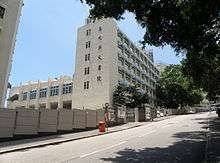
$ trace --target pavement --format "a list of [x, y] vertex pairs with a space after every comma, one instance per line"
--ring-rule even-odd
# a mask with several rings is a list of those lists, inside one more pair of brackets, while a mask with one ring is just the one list
[[207, 136], [206, 156], [206, 162], [209, 163], [220, 163], [220, 119], [215, 112], [211, 112], [209, 117], [209, 126]]
[[[25, 150], [38, 147], [43, 147], [49, 145], [54, 145], [66, 142], [82, 139], [91, 137], [98, 136], [105, 134], [109, 134], [115, 132], [117, 132], [133, 128], [148, 124], [153, 122], [136, 122], [132, 123], [129, 123], [117, 126], [111, 127], [108, 128], [107, 132], [103, 133], [99, 133], [98, 129], [87, 131], [70, 133], [68, 134], [58, 134], [47, 136], [18, 140], [7, 141], [5, 142], [0, 142], [0, 154], [1, 154], [18, 151], [21, 150]], [[167, 119], [174, 117], [175, 116], [170, 116], [166, 117], [157, 118], [153, 121], [155, 122]]]
[[[176, 116], [162, 121], [150, 122], [140, 126], [122, 130], [121, 131], [82, 139], [38, 147], [6, 153], [0, 155], [0, 163], [40, 163], [101, 163], [105, 162], [124, 163], [130, 162], [135, 163], [199, 163], [205, 161], [206, 145], [206, 136], [208, 124], [208, 120], [210, 115], [209, 113], [199, 113], [201, 114], [196, 114]], [[116, 127], [122, 127], [121, 125]]]

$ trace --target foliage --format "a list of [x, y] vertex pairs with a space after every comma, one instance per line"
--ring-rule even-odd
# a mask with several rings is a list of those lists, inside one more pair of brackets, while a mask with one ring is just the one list
[[146, 31], [142, 41], [143, 45], [147, 44], [157, 46], [162, 46], [169, 45], [174, 48], [177, 53], [182, 53], [186, 54], [186, 58], [184, 62], [184, 74], [188, 75], [199, 86], [209, 92], [209, 99], [213, 98], [216, 94], [220, 94], [220, 75], [219, 71], [220, 60], [219, 51], [220, 31], [219, 33], [220, 25], [220, 0], [117, 0], [117, 2], [114, 0], [80, 0], [86, 3], [91, 7], [90, 13], [93, 18], [111, 17], [118, 20], [123, 19], [123, 14], [127, 11], [133, 13], [137, 21]]
[[157, 104], [162, 107], [171, 108], [177, 108], [180, 106], [192, 105], [200, 103], [203, 100], [202, 91], [194, 86], [191, 80], [183, 75], [181, 71], [181, 66], [179, 65], [171, 65], [167, 67], [166, 67], [164, 71], [165, 72], [162, 72], [160, 81], [158, 82], [156, 94], [157, 94]]
[[113, 101], [114, 105], [119, 106], [124, 106], [132, 108], [141, 107], [145, 104], [149, 102], [149, 98], [147, 93], [141, 92], [137, 86], [131, 85], [127, 85], [120, 83], [116, 89], [113, 94]]

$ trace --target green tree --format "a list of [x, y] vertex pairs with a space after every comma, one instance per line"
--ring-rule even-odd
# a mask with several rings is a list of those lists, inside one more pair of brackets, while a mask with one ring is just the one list
[[157, 94], [157, 104], [162, 107], [171, 108], [177, 108], [180, 106], [192, 105], [200, 103], [203, 100], [202, 91], [194, 86], [192, 81], [189, 78], [185, 77], [181, 70], [182, 69], [181, 65], [171, 65], [167, 67], [166, 67], [164, 71], [161, 75], [160, 81], [158, 82], [157, 87], [156, 96]]
[[117, 87], [113, 94], [113, 104], [116, 106], [121, 106], [125, 105], [125, 104], [127, 101], [126, 95], [127, 93], [127, 85], [123, 84], [120, 83]]
[[169, 45], [174, 48], [176, 52], [186, 54], [185, 65], [184, 63], [185, 69], [184, 73], [192, 78], [193, 81], [197, 83], [198, 86], [209, 92], [209, 99], [213, 98], [216, 94], [220, 94], [219, 84], [220, 82], [220, 75], [219, 71], [220, 59], [219, 44], [220, 36], [219, 32], [220, 26], [220, 4], [219, 0], [141, 0], [117, 0], [117, 2], [114, 0], [80, 0], [86, 3], [91, 7], [90, 13], [92, 18], [112, 17], [118, 20], [123, 19], [123, 14], [127, 11], [133, 13], [137, 21], [146, 31], [142, 41], [143, 45], [147, 44], [157, 46], [162, 46]]
[[113, 102], [115, 106], [124, 106], [132, 108], [139, 107], [139, 108], [144, 106], [143, 105], [149, 102], [149, 97], [147, 93], [143, 92], [141, 92], [137, 86], [132, 85], [128, 85], [122, 84], [120, 83], [116, 89], [113, 94]]

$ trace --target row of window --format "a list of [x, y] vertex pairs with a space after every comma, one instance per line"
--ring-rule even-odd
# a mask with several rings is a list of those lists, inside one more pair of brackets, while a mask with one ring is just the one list
[[138, 72], [139, 74], [141, 70], [142, 71], [147, 74], [149, 74], [149, 76], [155, 79], [156, 81], [158, 77], [151, 71], [153, 70], [151, 70], [143, 64], [139, 65], [141, 64], [137, 62], [130, 62], [126, 59], [122, 58], [122, 56], [119, 52], [118, 54], [118, 59], [121, 66], [125, 66], [128, 70], [131, 70], [133, 74], [137, 74], [138, 76]]
[[[119, 30], [118, 32], [118, 36], [120, 39], [120, 41], [118, 41], [118, 47], [122, 52], [123, 54], [123, 51], [125, 55], [129, 58], [130, 58], [131, 54], [132, 53], [137, 55], [134, 55], [135, 57], [138, 56], [137, 57], [140, 61], [145, 62], [146, 65], [149, 65], [150, 69], [154, 70], [158, 75], [159, 73], [159, 72], [153, 65], [153, 64], [144, 56], [148, 54], [143, 55], [141, 51], [140, 51], [136, 48], [135, 47], [131, 42], [129, 47], [129, 40], [125, 37], [123, 35]], [[149, 52], [148, 57], [149, 57], [152, 62], [153, 60], [153, 56], [151, 52]], [[123, 42], [127, 45], [125, 47], [121, 42]], [[128, 50], [129, 49], [131, 50]]]
[[[86, 45], [86, 49], [90, 48], [91, 46], [91, 41], [87, 41], [85, 45]], [[100, 44], [98, 47], [99, 52], [101, 49], [102, 51], [102, 46]]]
[[[86, 36], [91, 36], [92, 31], [90, 30], [92, 29], [87, 29], [86, 32]], [[101, 32], [102, 31], [102, 27], [100, 26], [99, 25], [98, 31]]]
[[[91, 60], [90, 55], [91, 54], [86, 54], [85, 57], [85, 61], [90, 61]], [[100, 60], [102, 60], [102, 55], [98, 55], [97, 59]]]
[[[89, 75], [90, 73], [90, 67], [85, 67], [84, 70], [84, 75]], [[90, 86], [90, 82], [88, 81], [87, 81], [85, 82], [84, 83], [84, 87], [85, 91], [87, 88], [88, 90]], [[90, 61], [90, 54], [85, 54], [85, 61]], [[91, 41], [87, 41], [86, 44], [86, 49], [90, 48], [91, 46]], [[90, 36], [92, 31], [90, 30], [92, 29], [87, 29], [86, 32], [86, 36]], [[101, 71], [102, 70], [102, 66], [100, 65], [98, 65], [98, 71]], [[101, 76], [97, 76], [97, 81], [101, 81], [102, 80]], [[100, 60], [102, 60], [102, 55], [98, 55], [98, 60], [102, 61]], [[102, 45], [99, 45], [98, 48], [99, 51], [102, 50]], [[98, 40], [102, 41], [100, 40], [102, 40], [102, 36], [100, 36], [102, 35], [98, 36]], [[102, 31], [102, 27], [99, 27], [99, 31], [101, 32]], [[87, 21], [92, 21], [88, 19]]]
[[120, 74], [120, 78], [124, 80], [124, 79], [129, 82], [136, 83], [137, 80], [137, 82], [139, 81], [143, 83], [147, 83], [145, 84], [149, 83], [150, 86], [154, 88], [156, 86], [156, 82], [155, 82], [145, 75], [144, 74], [140, 75], [138, 75], [139, 78], [136, 77], [128, 74], [122, 70], [120, 69], [118, 69], [118, 73]]
[[[66, 83], [68, 84], [63, 84], [62, 90], [62, 94], [68, 94], [72, 93], [72, 85], [73, 87], [72, 83]], [[51, 86], [50, 89], [50, 96], [55, 96], [59, 95], [59, 86]], [[39, 90], [39, 98], [46, 98], [48, 93], [48, 88], [43, 88]], [[29, 97], [30, 95], [30, 100], [38, 98], [37, 97], [37, 91], [36, 89], [31, 91], [30, 92]], [[28, 92], [23, 92], [22, 95], [22, 100], [27, 100], [28, 96]]]
[[[84, 75], [89, 75], [90, 73], [90, 67], [86, 67], [85, 69], [84, 67]], [[98, 71], [101, 71], [102, 70], [102, 66], [100, 64], [98, 67]]]

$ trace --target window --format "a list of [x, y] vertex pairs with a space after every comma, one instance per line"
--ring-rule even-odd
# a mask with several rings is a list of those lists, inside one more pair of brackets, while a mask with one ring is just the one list
[[101, 76], [97, 76], [97, 81], [101, 81]]
[[23, 101], [27, 100], [27, 95], [28, 93], [27, 92], [23, 92], [22, 95], [22, 100], [25, 100]]
[[86, 54], [85, 57], [85, 61], [90, 61], [90, 54]]
[[0, 18], [3, 19], [4, 17], [5, 11], [5, 7], [4, 9], [1, 5], [0, 7]]
[[101, 50], [102, 48], [102, 46], [100, 44], [98, 47], [98, 50]]
[[89, 89], [89, 81], [85, 81], [87, 82], [84, 82], [84, 89]]
[[86, 67], [84, 70], [84, 75], [88, 75], [89, 73], [89, 67]]
[[101, 71], [101, 65], [99, 65], [98, 68], [99, 71]]
[[101, 32], [102, 31], [102, 27], [100, 26], [98, 30]]
[[69, 84], [63, 84], [63, 91], [62, 89], [63, 92], [61, 93], [66, 94], [72, 93], [72, 83], [67, 83]]
[[89, 48], [90, 48], [90, 41], [86, 42], [86, 49]]
[[102, 40], [102, 36], [99, 36], [98, 39], [101, 40]]
[[54, 96], [59, 95], [59, 86], [54, 86], [50, 87], [50, 96]]
[[34, 90], [30, 91], [30, 101], [32, 99], [36, 99], [37, 90]]
[[98, 57], [98, 60], [102, 60], [102, 56], [100, 54]]
[[90, 36], [91, 34], [91, 29], [87, 29], [89, 30], [86, 30], [86, 36]]
[[43, 98], [47, 97], [47, 88], [42, 88], [41, 90], [40, 88], [39, 94], [39, 98]]

